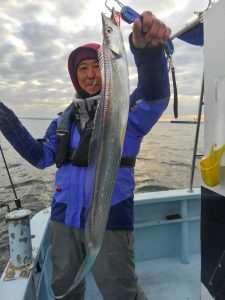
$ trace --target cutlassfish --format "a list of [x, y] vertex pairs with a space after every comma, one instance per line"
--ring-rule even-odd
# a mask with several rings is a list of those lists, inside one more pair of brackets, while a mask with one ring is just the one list
[[[98, 54], [102, 80], [102, 89], [95, 117], [92, 136], [89, 148], [88, 161], [88, 166], [86, 172], [85, 197], [87, 199], [85, 219], [85, 227], [86, 257], [77, 274], [72, 285], [66, 294], [55, 298], [59, 299], [70, 293], [84, 278], [93, 265], [101, 246], [104, 236], [112, 200], [113, 193], [118, 170], [120, 164], [127, 123], [128, 118], [130, 94], [129, 89], [129, 79], [127, 59], [122, 36], [120, 29], [116, 21], [107, 17], [102, 12], [102, 20], [103, 42]], [[114, 11], [111, 12], [113, 17]]]

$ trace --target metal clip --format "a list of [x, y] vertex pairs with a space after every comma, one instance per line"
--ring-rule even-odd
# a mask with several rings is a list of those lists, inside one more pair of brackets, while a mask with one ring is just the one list
[[114, 7], [111, 8], [107, 5], [107, 1], [109, 0], [106, 0], [105, 3], [106, 8], [111, 12], [111, 19], [115, 21], [118, 25], [120, 27], [121, 22], [120, 17], [121, 13], [120, 15], [120, 12], [116, 11]]
[[[124, 6], [120, 1], [116, 0], [114, 0], [122, 9]], [[106, 8], [111, 12], [112, 12], [112, 8], [110, 8], [107, 4], [108, 0], [106, 0], [105, 3]]]
[[[143, 21], [143, 16], [138, 13], [130, 7], [124, 5], [118, 0], [112, 0], [114, 1], [122, 8], [120, 12], [121, 17], [126, 23], [130, 24], [134, 22], [135, 20], [136, 19], [141, 19], [139, 20]], [[171, 39], [169, 38], [164, 44], [164, 49], [169, 58], [170, 57], [171, 57], [174, 51], [174, 47]], [[107, 5], [107, 1], [109, 0], [105, 0], [105, 5], [111, 13], [114, 8], [111, 8]], [[142, 31], [144, 30], [141, 30], [142, 34], [146, 34]]]
[[105, 7], [111, 12], [112, 12], [112, 8], [110, 8], [107, 4], [108, 0], [106, 0], [105, 3]]

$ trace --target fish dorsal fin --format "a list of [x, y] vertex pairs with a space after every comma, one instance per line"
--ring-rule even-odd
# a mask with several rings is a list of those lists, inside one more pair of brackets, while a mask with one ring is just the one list
[[99, 65], [102, 79], [103, 81], [104, 75], [103, 77], [104, 71], [104, 58], [103, 49], [103, 45], [99, 48], [98, 53]]

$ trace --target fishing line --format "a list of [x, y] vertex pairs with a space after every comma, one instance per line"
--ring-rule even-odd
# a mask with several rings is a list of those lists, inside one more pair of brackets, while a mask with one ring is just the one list
[[[97, 78], [96, 78], [99, 71], [97, 71], [95, 75], [94, 81], [92, 85], [92, 90], [94, 90], [94, 86], [95, 87], [97, 82]], [[90, 98], [92, 95], [93, 97], [93, 95], [89, 93]]]
[[92, 88], [93, 90], [97, 82], [97, 77], [99, 74], [100, 70], [98, 70], [95, 74], [94, 82], [93, 83]]
[[[16, 206], [16, 209], [21, 209], [22, 207], [21, 208], [21, 203], [20, 198], [18, 198], [15, 188], [14, 184], [12, 180], [11, 174], [10, 174], [6, 159], [5, 160], [5, 156], [0, 142], [0, 150], [1, 154], [4, 164], [5, 168], [7, 172], [8, 177], [12, 188], [15, 199], [14, 201]], [[9, 206], [10, 205], [6, 204], [1, 203], [0, 207], [2, 207], [7, 206], [7, 210], [10, 211]]]
[[97, 82], [96, 77], [95, 77], [92, 87], [93, 90]]

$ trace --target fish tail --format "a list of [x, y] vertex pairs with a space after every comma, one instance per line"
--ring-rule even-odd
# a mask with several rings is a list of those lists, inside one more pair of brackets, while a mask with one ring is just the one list
[[66, 292], [65, 294], [58, 296], [54, 295], [55, 299], [61, 299], [65, 297], [73, 291], [81, 282], [85, 277], [89, 271], [92, 267], [95, 261], [97, 255], [99, 251], [99, 249], [97, 250], [94, 248], [89, 246], [87, 256], [86, 255], [85, 259], [80, 267], [72, 284]]

